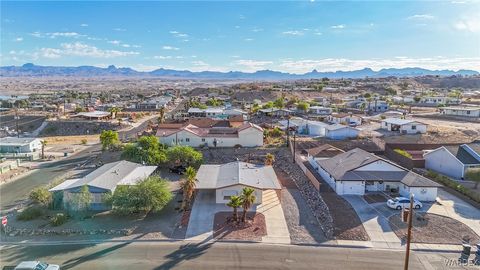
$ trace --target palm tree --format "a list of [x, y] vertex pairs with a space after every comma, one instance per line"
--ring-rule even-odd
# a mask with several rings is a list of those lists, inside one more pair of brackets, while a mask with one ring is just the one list
[[159, 111], [160, 116], [159, 116], [158, 120], [159, 124], [162, 124], [164, 122], [165, 118], [165, 108], [166, 107], [162, 106]]
[[186, 178], [182, 181], [181, 186], [183, 190], [183, 194], [184, 198], [183, 203], [183, 209], [188, 209], [191, 200], [195, 189], [197, 180], [196, 177], [196, 172], [194, 168], [190, 166], [186, 168], [185, 174]]
[[273, 154], [269, 153], [267, 153], [265, 160], [265, 165], [270, 166], [272, 166], [275, 160], [275, 156]]
[[110, 111], [112, 119], [115, 119], [117, 114], [117, 113], [121, 111], [121, 109], [117, 107], [111, 107], [113, 108], [109, 108], [108, 111], [109, 113]]
[[47, 146], [47, 142], [46, 140], [42, 140], [41, 142], [42, 148], [41, 147], [42, 155], [42, 159], [43, 159], [45, 158], [44, 151], [46, 144]]
[[242, 221], [245, 222], [246, 222], [247, 212], [255, 201], [256, 200], [255, 191], [254, 189], [249, 187], [245, 187], [244, 189], [243, 187], [242, 193], [240, 196], [242, 203], [243, 212], [242, 215]]
[[236, 223], [238, 220], [238, 215], [237, 208], [242, 206], [242, 202], [241, 197], [237, 196], [232, 196], [231, 195], [230, 200], [226, 205], [233, 208], [233, 219]]

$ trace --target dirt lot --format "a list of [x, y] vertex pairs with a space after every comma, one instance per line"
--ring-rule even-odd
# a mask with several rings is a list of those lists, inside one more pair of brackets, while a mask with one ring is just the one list
[[[219, 212], [215, 214], [214, 221], [214, 228], [213, 237], [217, 239], [230, 240], [238, 240], [257, 241], [261, 241], [263, 236], [266, 236], [267, 234], [265, 219], [264, 215], [259, 213], [249, 212], [247, 214], [247, 223], [240, 222], [238, 223], [232, 220], [232, 212]], [[239, 211], [239, 218], [241, 218], [241, 211]]]
[[[463, 223], [448, 217], [427, 213], [417, 213], [414, 218], [413, 223], [412, 237], [412, 242], [420, 243], [441, 244], [460, 244], [464, 241], [472, 243], [479, 243], [480, 238], [476, 233]], [[407, 236], [407, 224], [402, 221], [399, 213], [390, 217], [389, 221], [396, 235], [401, 239]]]

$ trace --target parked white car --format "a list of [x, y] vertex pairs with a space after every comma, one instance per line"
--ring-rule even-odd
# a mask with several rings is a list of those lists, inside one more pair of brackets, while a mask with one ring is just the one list
[[[393, 199], [389, 199], [387, 202], [387, 206], [393, 209], [401, 210], [403, 208], [409, 208], [410, 206], [410, 199], [403, 197], [397, 197]], [[419, 209], [423, 207], [422, 203], [419, 201], [415, 199], [414, 198], [413, 206], [415, 209]]]
[[16, 270], [60, 270], [60, 266], [58, 265], [50, 264], [44, 263], [46, 262], [34, 261], [25, 261], [23, 262], [22, 262], [13, 269]]

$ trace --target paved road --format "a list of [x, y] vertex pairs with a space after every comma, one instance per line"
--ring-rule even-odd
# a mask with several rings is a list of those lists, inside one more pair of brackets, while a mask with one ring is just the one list
[[[37, 259], [61, 265], [61, 269], [197, 269], [278, 269], [363, 269], [374, 270], [403, 269], [404, 252], [383, 250], [299, 246], [225, 243], [188, 244], [181, 242], [137, 242], [133, 243], [117, 243], [65, 245], [31, 246], [11, 246], [3, 247], [1, 251], [2, 255], [1, 267], [14, 265], [20, 261]], [[444, 262], [444, 258], [457, 258], [456, 254], [419, 256], [413, 252], [410, 262], [410, 269], [440, 269], [436, 267]], [[438, 265], [434, 268], [430, 268], [431, 265]]]
[[100, 153], [100, 145], [94, 145], [70, 157], [58, 161], [40, 165], [40, 167], [32, 173], [11, 182], [0, 185], [0, 209], [5, 212], [13, 208], [25, 200], [32, 189], [49, 183], [57, 177], [61, 176], [73, 169], [79, 164], [86, 162], [89, 158], [98, 153]]

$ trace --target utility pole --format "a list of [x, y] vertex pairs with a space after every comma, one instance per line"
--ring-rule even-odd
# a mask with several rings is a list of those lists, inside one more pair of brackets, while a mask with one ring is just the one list
[[15, 111], [15, 116], [16, 126], [17, 138], [21, 137], [20, 136], [19, 129], [18, 118], [19, 120], [18, 112], [18, 108], [16, 108]]
[[413, 206], [414, 196], [412, 192], [410, 195], [410, 202], [408, 214], [408, 229], [407, 234], [406, 253], [404, 266], [404, 270], [408, 270], [409, 266], [410, 245], [411, 239], [411, 235], [413, 216]]
[[287, 126], [286, 130], [287, 140], [286, 144], [288, 148], [289, 146], [289, 139], [290, 135], [289, 137], [290, 131], [290, 118], [291, 117], [287, 116]]
[[293, 163], [295, 163], [296, 147], [296, 129], [297, 128], [293, 129], [294, 140], [293, 141]]

